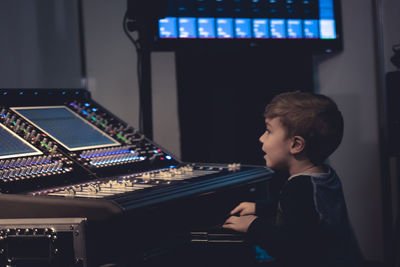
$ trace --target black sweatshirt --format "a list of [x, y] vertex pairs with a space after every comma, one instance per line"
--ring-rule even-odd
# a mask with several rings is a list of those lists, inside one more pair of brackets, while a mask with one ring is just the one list
[[249, 227], [247, 235], [247, 241], [263, 248], [282, 266], [356, 266], [362, 257], [357, 243], [351, 228], [344, 199], [341, 183], [334, 170], [329, 167], [329, 172], [325, 174], [301, 174], [290, 177], [281, 190], [276, 215], [276, 222], [269, 221], [267, 217], [269, 207], [263, 202], [256, 202], [256, 215], [259, 216]]

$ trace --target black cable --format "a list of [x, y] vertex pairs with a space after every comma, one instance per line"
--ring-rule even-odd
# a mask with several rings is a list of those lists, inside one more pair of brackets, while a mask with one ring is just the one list
[[[139, 91], [139, 96], [143, 86], [142, 79], [142, 72], [141, 68], [142, 56], [142, 51], [140, 41], [139, 39], [135, 40], [129, 32], [128, 25], [128, 11], [127, 11], [124, 16], [123, 21], [123, 28], [124, 32], [130, 41], [134, 44], [136, 52], [137, 52], [137, 72]], [[143, 110], [142, 101], [140, 101], [140, 95], [139, 97], [139, 128], [140, 132], [144, 133]], [[137, 29], [133, 29], [133, 32], [137, 32], [139, 33]], [[136, 21], [130, 21], [133, 23], [133, 27], [135, 22]]]
[[400, 70], [400, 44], [397, 44], [393, 45], [392, 49], [394, 53], [394, 55], [390, 58], [392, 59], [390, 59], [392, 63], [396, 68]]

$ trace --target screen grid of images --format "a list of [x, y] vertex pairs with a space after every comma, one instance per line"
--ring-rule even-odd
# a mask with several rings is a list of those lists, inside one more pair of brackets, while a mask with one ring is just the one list
[[158, 22], [159, 38], [164, 39], [287, 39], [337, 39], [334, 5], [334, 0], [169, 0], [168, 5], [167, 16]]

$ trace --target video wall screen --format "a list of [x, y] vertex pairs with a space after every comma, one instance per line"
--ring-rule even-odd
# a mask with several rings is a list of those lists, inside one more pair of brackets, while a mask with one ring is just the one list
[[340, 25], [339, 4], [338, 0], [168, 0], [168, 6], [166, 17], [158, 20], [157, 29], [157, 39], [162, 40], [228, 40], [232, 39], [239, 40], [267, 40], [271, 39], [290, 40], [336, 40], [340, 38]]

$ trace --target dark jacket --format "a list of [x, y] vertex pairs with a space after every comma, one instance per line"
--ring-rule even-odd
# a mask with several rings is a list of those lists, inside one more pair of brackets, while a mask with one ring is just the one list
[[266, 203], [256, 202], [256, 215], [260, 216], [250, 225], [247, 235], [247, 241], [263, 248], [282, 266], [356, 266], [362, 258], [356, 239], [350, 225], [340, 180], [333, 169], [329, 167], [329, 172], [325, 174], [300, 174], [289, 178], [281, 190], [275, 221], [269, 221], [266, 215], [268, 213]]

